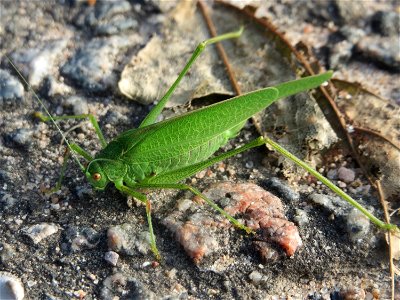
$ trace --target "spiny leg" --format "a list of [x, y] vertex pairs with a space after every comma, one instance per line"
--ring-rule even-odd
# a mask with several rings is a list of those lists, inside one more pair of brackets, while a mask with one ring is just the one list
[[263, 137], [264, 142], [274, 148], [278, 152], [291, 160], [299, 166], [304, 169], [324, 184], [334, 192], [360, 211], [372, 222], [379, 227], [386, 230], [393, 231], [399, 230], [397, 226], [393, 224], [389, 224], [382, 221], [377, 218], [355, 200], [325, 177], [303, 161], [295, 156], [285, 149], [278, 144], [267, 137]]
[[165, 184], [159, 183], [161, 184], [138, 184], [134, 187], [141, 188], [167, 189], [189, 190], [190, 191], [204, 200], [209, 205], [214, 209], [220, 213], [226, 218], [236, 227], [245, 231], [249, 234], [254, 232], [253, 230], [246, 226], [240, 223], [240, 222], [230, 215], [216, 204], [215, 202], [208, 198], [198, 190], [195, 188], [185, 184], [173, 184], [169, 183]]
[[44, 116], [39, 112], [35, 112], [34, 116], [44, 122], [51, 121], [52, 119], [55, 121], [59, 120], [76, 119], [84, 119], [88, 118], [90, 122], [93, 126], [98, 137], [100, 141], [102, 148], [105, 148], [107, 145], [107, 141], [106, 141], [98, 123], [94, 115], [90, 114], [70, 115], [52, 117], [52, 118]]
[[189, 69], [198, 57], [204, 50], [206, 46], [228, 39], [237, 38], [241, 35], [243, 31], [243, 26], [237, 31], [228, 33], [211, 38], [204, 41], [199, 44], [193, 53], [191, 57], [175, 81], [158, 103], [153, 108], [145, 118], [138, 128], [153, 124], [162, 111], [172, 94], [175, 90], [178, 85]]
[[151, 203], [149, 199], [145, 195], [134, 190], [122, 184], [120, 184], [116, 183], [115, 185], [117, 189], [135, 198], [144, 203], [145, 203], [146, 207], [146, 213], [150, 236], [150, 242], [151, 250], [155, 256], [157, 260], [161, 260], [161, 257], [157, 248], [155, 235], [153, 229], [151, 217]]

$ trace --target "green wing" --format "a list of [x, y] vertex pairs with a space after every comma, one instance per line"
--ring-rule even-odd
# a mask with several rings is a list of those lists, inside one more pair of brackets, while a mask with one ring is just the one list
[[201, 161], [209, 157], [237, 133], [251, 116], [265, 108], [279, 98], [283, 97], [316, 87], [331, 77], [331, 72], [315, 76], [312, 76], [282, 84], [275, 87], [266, 88], [238, 96], [228, 100], [151, 125], [129, 132], [123, 133], [116, 141], [124, 145], [125, 150], [122, 158], [131, 165], [151, 166], [151, 169], [160, 172], [171, 170]]

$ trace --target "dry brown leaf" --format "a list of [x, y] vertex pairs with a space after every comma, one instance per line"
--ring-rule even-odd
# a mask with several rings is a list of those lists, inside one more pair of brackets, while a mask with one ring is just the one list
[[[400, 132], [400, 107], [393, 102], [381, 98], [365, 89], [358, 84], [339, 80], [335, 80], [334, 84], [340, 91], [336, 102], [348, 119], [352, 121], [354, 126], [363, 127], [379, 133], [395, 143], [399, 144]], [[394, 198], [400, 196], [400, 151], [392, 145], [381, 138], [371, 135], [359, 134], [359, 148], [363, 162], [372, 174], [380, 173], [382, 177], [382, 185], [387, 199]]]
[[[143, 49], [138, 52], [124, 69], [118, 84], [120, 92], [127, 97], [146, 104], [159, 100], [175, 80], [182, 68], [188, 60], [199, 42], [208, 38], [208, 32], [201, 15], [196, 8], [196, 1], [182, 1], [171, 12], [161, 28], [160, 35], [153, 36]], [[203, 52], [198, 60], [191, 68], [188, 75], [181, 82], [167, 106], [171, 107], [184, 104], [192, 99], [215, 93], [233, 95], [233, 92], [217, 53], [211, 48]]]

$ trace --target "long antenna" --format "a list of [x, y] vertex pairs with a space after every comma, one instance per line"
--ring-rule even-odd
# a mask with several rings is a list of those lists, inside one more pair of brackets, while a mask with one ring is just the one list
[[74, 152], [69, 142], [64, 134], [58, 125], [55, 121], [50, 113], [42, 101], [34, 90], [24, 77], [16, 66], [12, 61], [6, 54], [5, 56], [14, 69], [23, 81], [28, 88], [33, 94], [34, 96], [50, 119], [62, 137], [63, 140], [71, 151], [72, 156], [75, 160], [81, 169], [81, 170], [85, 170], [85, 167], [83, 166]]

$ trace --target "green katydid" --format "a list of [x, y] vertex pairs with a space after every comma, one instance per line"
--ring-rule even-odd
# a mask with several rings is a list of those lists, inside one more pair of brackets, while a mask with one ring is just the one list
[[[151, 221], [151, 205], [149, 199], [137, 189], [145, 188], [189, 190], [200, 197], [237, 227], [251, 233], [250, 229], [235, 219], [193, 187], [179, 182], [218, 162], [254, 147], [268, 144], [281, 153], [305, 169], [362, 212], [379, 227], [388, 230], [399, 230], [395, 225], [385, 223], [376, 218], [363, 207], [320, 174], [268, 138], [260, 137], [238, 148], [214, 157], [211, 156], [230, 139], [235, 137], [250, 117], [281, 98], [317, 87], [331, 78], [332, 72], [311, 76], [255, 91], [169, 119], [156, 123], [156, 119], [163, 109], [174, 91], [191, 66], [207, 45], [225, 40], [240, 37], [242, 29], [211, 38], [199, 44], [176, 80], [163, 97], [142, 122], [138, 128], [124, 132], [108, 143], [104, 137], [94, 115], [81, 115], [53, 117], [36, 94], [34, 94], [48, 116], [36, 115], [43, 121], [52, 121], [57, 128], [87, 179], [95, 189], [102, 190], [110, 183], [122, 192], [132, 196], [146, 204], [146, 212], [150, 235], [151, 250], [158, 260], [160, 258]], [[77, 144], [68, 142], [55, 121], [69, 119], [83, 119], [88, 118], [94, 127], [103, 148], [94, 158]], [[66, 156], [57, 187], [60, 187], [67, 160]], [[86, 168], [81, 164], [77, 156], [81, 156], [88, 161]]]

